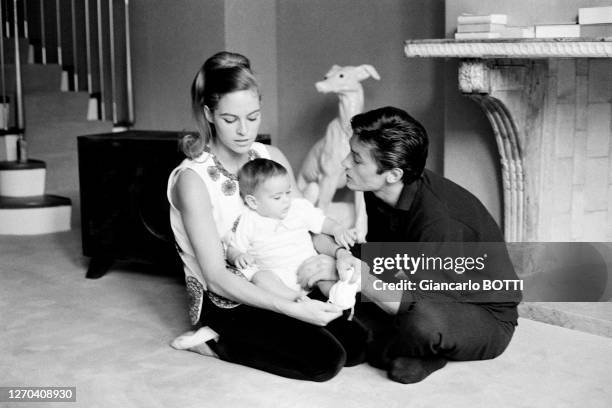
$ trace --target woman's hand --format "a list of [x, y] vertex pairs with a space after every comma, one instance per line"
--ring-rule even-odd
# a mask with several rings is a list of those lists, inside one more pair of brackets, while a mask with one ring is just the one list
[[326, 303], [308, 298], [306, 298], [298, 302], [290, 303], [288, 308], [284, 311], [286, 315], [317, 326], [324, 326], [342, 315], [342, 309], [337, 306], [330, 303]]
[[301, 264], [297, 272], [298, 284], [304, 289], [308, 290], [315, 286], [318, 281], [327, 280], [335, 281], [338, 280], [338, 276], [336, 272], [336, 264], [334, 258], [321, 254], [309, 258]]

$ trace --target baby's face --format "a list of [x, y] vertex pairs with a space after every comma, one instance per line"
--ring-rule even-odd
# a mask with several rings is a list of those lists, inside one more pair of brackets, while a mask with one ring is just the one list
[[288, 175], [279, 175], [270, 178], [259, 185], [253, 195], [255, 197], [257, 205], [255, 209], [257, 213], [263, 216], [278, 219], [284, 219], [288, 212], [291, 201], [291, 184]]

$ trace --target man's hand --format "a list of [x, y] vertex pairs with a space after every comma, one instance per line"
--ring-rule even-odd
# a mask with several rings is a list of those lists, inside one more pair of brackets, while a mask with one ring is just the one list
[[308, 290], [315, 286], [318, 281], [327, 280], [338, 280], [338, 276], [336, 272], [336, 264], [332, 257], [320, 254], [319, 255], [313, 256], [309, 258], [301, 264], [298, 270], [298, 284], [304, 289]]

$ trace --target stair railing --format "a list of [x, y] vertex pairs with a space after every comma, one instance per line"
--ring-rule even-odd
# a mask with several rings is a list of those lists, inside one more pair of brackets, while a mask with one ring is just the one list
[[61, 19], [61, 15], [60, 0], [56, 0], [56, 27], [57, 49], [57, 59], [58, 65], [63, 66], [62, 49], [62, 42]]
[[127, 124], [134, 124], [134, 100], [133, 91], [132, 74], [131, 51], [130, 25], [129, 20], [129, 0], [125, 0], [124, 6], [125, 10], [124, 12], [125, 18], [124, 24], [125, 26], [125, 36], [126, 58], [126, 67], [127, 109]]
[[76, 22], [76, 7], [75, 0], [71, 0], [71, 16], [72, 38], [72, 44], [73, 66], [73, 72], [74, 90], [79, 90], [79, 72], [78, 49], [77, 35]]
[[2, 41], [0, 41], [0, 61], [1, 65], [0, 70], [1, 70], [0, 75], [2, 98], [2, 105], [1, 109], [2, 121], [2, 130], [8, 130], [7, 103], [6, 80], [5, 68], [4, 43], [4, 24], [2, 24], [4, 13], [4, 6], [2, 3], [0, 6], [0, 30], [2, 37]]
[[13, 17], [15, 54], [16, 102], [16, 125], [19, 138], [18, 145], [18, 157], [20, 162], [27, 162], [28, 158], [24, 131], [25, 129], [25, 118], [23, 96], [22, 76], [19, 37], [18, 3], [18, 0], [13, 0]]
[[[41, 51], [42, 65], [47, 63], [46, 41], [45, 22], [45, 11], [44, 0], [40, 0], [40, 18], [41, 40]], [[24, 17], [27, 12], [27, 1], [24, 0]], [[26, 18], [24, 20], [24, 28], [25, 26], [25, 22]], [[24, 37], [27, 38], [27, 37], [24, 33]]]
[[[20, 44], [26, 39], [35, 50], [35, 63], [60, 65], [63, 71], [69, 70], [72, 76], [71, 87], [73, 91], [87, 91], [92, 99], [97, 99], [95, 120], [112, 120], [115, 128], [128, 128], [134, 124], [134, 101], [131, 54], [129, 12], [129, 0], [96, 0], [96, 7], [90, 7], [92, 0], [55, 0], [55, 14], [51, 0], [0, 0], [0, 29], [3, 39], [10, 38], [14, 42], [15, 76], [14, 102], [11, 106], [15, 110], [14, 118], [1, 126], [8, 131], [14, 130], [20, 139], [19, 160], [27, 160], [25, 137], [25, 117], [21, 54]], [[7, 63], [4, 42], [0, 46], [1, 73], [0, 84], [2, 89], [1, 104], [11, 104], [10, 91], [6, 87]], [[85, 24], [80, 23], [84, 12]], [[35, 24], [41, 28], [32, 29]], [[124, 36], [118, 35], [123, 30]]]
[[106, 109], [105, 96], [106, 98], [105, 86], [104, 57], [104, 46], [103, 25], [103, 21], [101, 0], [97, 0], [97, 10], [98, 44], [98, 61], [99, 81], [100, 103], [100, 113], [102, 118], [106, 118]]

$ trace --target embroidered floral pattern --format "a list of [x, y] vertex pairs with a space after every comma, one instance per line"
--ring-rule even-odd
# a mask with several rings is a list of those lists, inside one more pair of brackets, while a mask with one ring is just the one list
[[202, 299], [204, 291], [202, 284], [195, 278], [190, 276], [186, 278], [186, 286], [188, 297], [189, 311], [189, 315], [192, 325], [197, 324], [200, 316], [202, 304]]
[[237, 188], [237, 182], [229, 179], [223, 182], [221, 188], [223, 194], [227, 196], [231, 196], [232, 195], [236, 192]]
[[[238, 188], [237, 183], [237, 175], [234, 174], [227, 171], [217, 158], [210, 150], [209, 146], [206, 146], [204, 151], [210, 155], [215, 165], [208, 166], [207, 173], [212, 180], [216, 182], [220, 177], [221, 174], [226, 178], [221, 185], [221, 190], [224, 195], [229, 196], [235, 194]], [[254, 150], [252, 149], [248, 151], [248, 157], [249, 161], [261, 156]]]
[[[240, 303], [235, 302], [214, 293], [210, 291], [206, 291], [207, 294], [211, 302], [217, 307], [227, 309], [234, 308], [240, 305]], [[248, 279], [237, 269], [231, 265], [227, 264], [226, 267], [229, 271], [238, 276], [244, 279]]]
[[234, 222], [232, 226], [231, 232], [235, 233], [239, 224], [241, 217], [242, 216], [238, 216]]
[[210, 177], [213, 181], [217, 181], [219, 179], [220, 175], [220, 173], [217, 167], [215, 166], [210, 166], [207, 168], [207, 172]]

